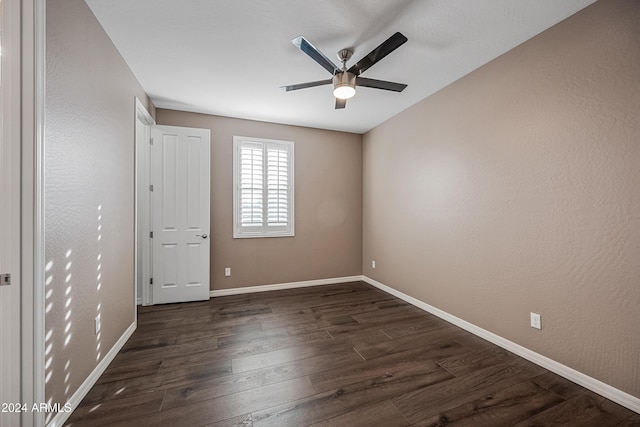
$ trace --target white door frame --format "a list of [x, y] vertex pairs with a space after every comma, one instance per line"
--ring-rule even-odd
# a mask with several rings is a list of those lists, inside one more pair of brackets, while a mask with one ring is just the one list
[[[22, 312], [20, 328], [22, 337], [21, 354], [21, 402], [31, 408], [33, 404], [45, 403], [45, 359], [44, 250], [44, 143], [45, 80], [46, 72], [45, 53], [46, 31], [45, 27], [46, 15], [45, 8], [46, 0], [21, 0], [21, 84], [21, 129], [20, 198], [21, 216], [20, 239], [20, 268], [21, 308]], [[22, 426], [44, 426], [44, 412], [22, 412]]]
[[151, 127], [156, 122], [136, 96], [135, 141], [136, 158], [135, 185], [135, 237], [135, 276], [136, 304], [151, 305], [150, 281], [151, 275], [152, 247], [150, 237], [151, 226], [150, 179], [150, 149]]

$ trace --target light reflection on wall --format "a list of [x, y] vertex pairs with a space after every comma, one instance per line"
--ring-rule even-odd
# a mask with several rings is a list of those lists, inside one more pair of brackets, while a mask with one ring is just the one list
[[65, 259], [66, 263], [65, 270], [66, 277], [65, 278], [65, 298], [66, 298], [64, 307], [65, 309], [65, 318], [69, 318], [69, 319], [65, 325], [64, 334], [65, 337], [64, 342], [64, 347], [66, 348], [70, 341], [72, 335], [70, 330], [72, 325], [72, 322], [70, 318], [71, 309], [72, 297], [71, 292], [73, 288], [71, 281], [72, 277], [70, 270], [72, 263], [69, 259], [72, 253], [72, 249], [68, 249], [65, 255]]
[[[50, 313], [53, 307], [53, 303], [52, 299], [53, 293], [53, 286], [51, 286], [53, 281], [53, 261], [49, 260], [45, 267], [45, 314]], [[52, 374], [51, 365], [52, 367], [53, 358], [52, 349], [53, 345], [51, 341], [54, 331], [53, 327], [47, 331], [45, 337], [45, 385], [50, 381]]]
[[[77, 302], [79, 288], [82, 272], [78, 263], [78, 257], [83, 255], [69, 248], [66, 252], [54, 254], [45, 267], [45, 315], [49, 316], [47, 323], [48, 329], [45, 334], [45, 387], [54, 381], [51, 379], [60, 377], [63, 381], [64, 398], [51, 396], [47, 402], [50, 406], [59, 401], [68, 402], [72, 395], [73, 364], [71, 360], [71, 352], [74, 348], [73, 337], [74, 332], [73, 315], [73, 307]], [[102, 267], [103, 257], [102, 253], [103, 205], [97, 205], [97, 225], [95, 265], [96, 269], [96, 297], [95, 316], [101, 320], [102, 310], [101, 295], [103, 280]], [[96, 361], [100, 361], [103, 355], [101, 345], [101, 331], [97, 331], [96, 336]], [[60, 367], [59, 359], [66, 360], [62, 372], [53, 372], [55, 366]], [[55, 415], [52, 411], [45, 416], [45, 424], [49, 423]], [[50, 317], [63, 316], [63, 321], [57, 321]], [[54, 347], [60, 350], [54, 353]], [[58, 347], [62, 344], [62, 352]]]
[[[98, 212], [97, 219], [97, 242], [98, 254], [96, 260], [97, 262], [96, 291], [98, 303], [96, 307], [96, 318], [101, 320], [102, 308], [100, 295], [102, 287], [102, 251], [101, 247], [102, 233], [102, 205], [100, 204], [97, 208]], [[101, 350], [101, 329], [96, 335], [96, 361], [99, 361], [102, 355]]]
[[[54, 358], [54, 336], [56, 336], [56, 327], [51, 325], [61, 325], [62, 331], [63, 347], [67, 352], [72, 347], [71, 342], [73, 333], [72, 308], [74, 293], [74, 263], [72, 259], [74, 253], [72, 249], [68, 249], [64, 254], [64, 260], [50, 259], [45, 266], [45, 316], [55, 316], [54, 299], [57, 295], [63, 294], [63, 323], [50, 320], [46, 322], [49, 328], [45, 334], [45, 387], [49, 384], [54, 374], [54, 359], [63, 357], [64, 352], [58, 352]], [[63, 368], [64, 402], [70, 400], [72, 370], [70, 357], [68, 356]], [[51, 421], [56, 412], [49, 412], [45, 417], [45, 424]], [[54, 396], [50, 396], [46, 403], [54, 405]], [[56, 274], [65, 279], [62, 285]], [[63, 265], [64, 271], [59, 270]]]
[[[73, 290], [72, 273], [71, 269], [73, 264], [71, 257], [73, 253], [72, 249], [68, 249], [65, 254], [65, 315], [64, 319], [65, 324], [64, 333], [64, 349], [68, 346], [71, 340], [72, 335], [71, 331], [72, 327], [72, 322], [71, 318], [72, 312], [71, 306], [73, 294], [72, 293]], [[70, 378], [71, 374], [70, 369], [70, 360], [68, 359], [65, 364], [64, 369], [64, 389], [65, 397], [68, 401], [70, 388]]]
[[[53, 260], [49, 260], [45, 266], [45, 316], [51, 312], [53, 308], [53, 302], [54, 286], [52, 285], [54, 276], [53, 273], [53, 267], [54, 265]], [[45, 386], [50, 382], [53, 372], [53, 355], [52, 351], [53, 347], [52, 337], [53, 337], [55, 328], [51, 327], [45, 334]], [[48, 413], [45, 418], [45, 423], [49, 422], [53, 415], [53, 413]], [[48, 403], [51, 404], [53, 398], [50, 398]]]

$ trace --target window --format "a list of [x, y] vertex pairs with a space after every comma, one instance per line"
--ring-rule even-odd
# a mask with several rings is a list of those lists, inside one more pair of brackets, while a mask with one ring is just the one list
[[294, 146], [293, 142], [234, 136], [233, 142], [234, 182], [233, 202], [234, 206], [234, 238], [269, 237], [294, 236]]

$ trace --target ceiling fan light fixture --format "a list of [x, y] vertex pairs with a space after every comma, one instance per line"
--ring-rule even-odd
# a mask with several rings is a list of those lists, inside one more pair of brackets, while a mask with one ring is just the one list
[[352, 98], [355, 94], [356, 77], [355, 74], [345, 71], [333, 75], [333, 83], [334, 87], [333, 94], [336, 98], [341, 99], [348, 99]]

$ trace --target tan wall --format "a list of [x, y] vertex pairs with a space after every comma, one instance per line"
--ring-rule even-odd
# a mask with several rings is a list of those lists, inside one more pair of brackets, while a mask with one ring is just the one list
[[[81, 384], [134, 320], [134, 108], [134, 95], [148, 104], [145, 94], [83, 0], [58, 0], [47, 3], [47, 40], [45, 160], [45, 215], [46, 263], [52, 264], [46, 273], [46, 358], [47, 367], [46, 398], [53, 403], [65, 404]], [[102, 332], [98, 337], [94, 333], [94, 318], [99, 312], [102, 317]]]
[[[354, 134], [176, 111], [157, 109], [157, 124], [211, 129], [211, 289], [224, 289], [269, 284], [360, 275], [362, 258], [362, 136]], [[295, 141], [295, 237], [240, 239], [233, 239], [232, 218], [232, 139], [234, 135]], [[224, 277], [224, 267], [232, 267], [232, 277]]]
[[[372, 130], [364, 136], [364, 235], [363, 274], [640, 398], [640, 125], [640, 2], [632, 0], [601, 0]], [[542, 331], [529, 328], [529, 311], [542, 314]], [[371, 260], [377, 260], [377, 269], [371, 269]]]

